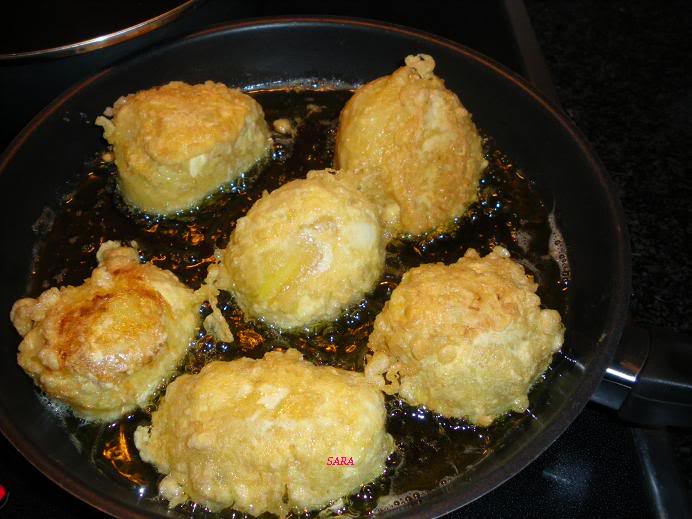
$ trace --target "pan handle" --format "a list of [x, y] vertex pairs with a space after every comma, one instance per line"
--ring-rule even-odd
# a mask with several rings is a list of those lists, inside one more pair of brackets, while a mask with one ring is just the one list
[[664, 425], [684, 427], [692, 427], [692, 338], [670, 330], [658, 328], [648, 328], [627, 324], [620, 343], [599, 387], [592, 397], [593, 401], [616, 410], [621, 419], [643, 425]]

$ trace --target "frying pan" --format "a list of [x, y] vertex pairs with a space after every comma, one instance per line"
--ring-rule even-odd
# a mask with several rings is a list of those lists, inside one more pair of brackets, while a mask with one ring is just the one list
[[[566, 245], [571, 278], [565, 318], [566, 334], [562, 355], [556, 357], [542, 389], [531, 394], [531, 409], [536, 418], [523, 421], [492, 447], [493, 452], [470, 471], [422, 497], [419, 501], [382, 514], [387, 517], [442, 515], [476, 499], [524, 468], [559, 436], [588, 402], [608, 369], [610, 376], [596, 400], [629, 411], [635, 417], [652, 391], [660, 398], [671, 396], [670, 387], [680, 391], [667, 400], [671, 410], [689, 410], [689, 379], [685, 373], [671, 373], [678, 378], [673, 385], [654, 384], [656, 376], [643, 376], [646, 357], [655, 357], [650, 336], [632, 332], [631, 341], [637, 348], [625, 348], [615, 364], [608, 367], [625, 327], [630, 280], [629, 247], [622, 211], [606, 173], [582, 135], [559, 110], [524, 81], [493, 61], [450, 41], [400, 27], [371, 22], [340, 19], [294, 19], [280, 18], [226, 25], [199, 33], [104, 71], [69, 90], [38, 115], [14, 141], [0, 160], [0, 216], [4, 249], [0, 265], [3, 292], [0, 304], [2, 346], [0, 364], [0, 428], [12, 444], [35, 466], [63, 488], [101, 510], [120, 517], [177, 517], [160, 502], [141, 499], [100, 472], [72, 443], [54, 415], [45, 409], [33, 384], [16, 364], [18, 337], [7, 317], [14, 301], [25, 294], [36, 236], [32, 229], [46, 207], [54, 207], [84, 163], [104, 146], [100, 130], [75, 114], [85, 114], [90, 122], [120, 95], [179, 79], [193, 84], [211, 79], [233, 86], [270, 87], [288, 84], [337, 81], [357, 85], [393, 71], [409, 53], [426, 53], [435, 57], [439, 74], [473, 114], [475, 122], [529, 175], [554, 213]], [[638, 396], [623, 389], [637, 379], [649, 380], [648, 389]], [[670, 375], [670, 366], [660, 358], [653, 373]], [[655, 411], [646, 415], [653, 421], [676, 414]], [[675, 337], [679, 356], [687, 346]]]

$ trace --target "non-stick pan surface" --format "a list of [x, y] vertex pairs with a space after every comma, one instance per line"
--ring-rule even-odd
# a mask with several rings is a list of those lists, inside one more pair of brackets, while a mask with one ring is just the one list
[[392, 517], [404, 515], [439, 516], [483, 495], [522, 469], [550, 445], [582, 409], [601, 378], [622, 331], [629, 290], [628, 246], [621, 211], [605, 172], [582, 136], [563, 114], [518, 77], [492, 61], [454, 43], [423, 33], [378, 23], [337, 19], [281, 19], [232, 24], [206, 31], [104, 71], [68, 91], [37, 116], [0, 159], [0, 213], [3, 247], [0, 271], [3, 288], [0, 303], [2, 348], [0, 352], [0, 427], [6, 436], [33, 464], [62, 487], [100, 509], [122, 517], [178, 516], [161, 502], [138, 500], [137, 495], [102, 474], [71, 441], [55, 416], [43, 405], [32, 382], [15, 363], [19, 338], [7, 317], [14, 301], [25, 294], [36, 236], [35, 225], [47, 207], [56, 207], [85, 163], [104, 146], [100, 132], [91, 122], [119, 96], [173, 80], [195, 83], [210, 79], [241, 87], [265, 87], [340, 81], [353, 86], [392, 72], [408, 53], [426, 53], [435, 57], [439, 74], [473, 114], [476, 124], [496, 140], [500, 148], [516, 161], [536, 185], [553, 211], [566, 245], [570, 275], [567, 306], [565, 345], [544, 382], [531, 396], [531, 413], [491, 448], [493, 452], [470, 471], [414, 503], [384, 514]]

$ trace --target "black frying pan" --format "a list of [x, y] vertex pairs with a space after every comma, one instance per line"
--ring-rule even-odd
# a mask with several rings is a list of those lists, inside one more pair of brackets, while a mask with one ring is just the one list
[[[39, 114], [8, 149], [0, 161], [0, 200], [4, 253], [0, 261], [3, 292], [0, 307], [2, 342], [0, 366], [0, 427], [6, 436], [35, 466], [62, 487], [101, 510], [123, 517], [176, 516], [161, 503], [137, 500], [133, 493], [101, 474], [70, 441], [56, 419], [39, 400], [35, 386], [16, 364], [18, 337], [7, 317], [14, 301], [25, 294], [35, 237], [32, 227], [46, 206], [54, 206], [84, 162], [104, 146], [100, 130], [74, 114], [85, 113], [90, 121], [121, 95], [177, 79], [193, 83], [211, 79], [233, 86], [280, 85], [301, 80], [324, 80], [358, 84], [392, 72], [406, 54], [421, 52], [435, 56], [438, 72], [450, 89], [457, 91], [479, 127], [494, 137], [501, 149], [520, 164], [552, 205], [567, 246], [571, 276], [565, 321], [567, 331], [563, 354], [555, 360], [543, 391], [532, 393], [531, 408], [537, 419], [524, 421], [493, 448], [494, 452], [468, 473], [424, 496], [419, 503], [387, 512], [387, 516], [409, 515], [437, 516], [458, 508], [486, 493], [525, 467], [554, 441], [577, 416], [600, 382], [622, 334], [627, 310], [630, 274], [628, 241], [621, 210], [605, 172], [581, 134], [560, 111], [519, 78], [496, 63], [450, 41], [406, 29], [368, 22], [318, 19], [285, 19], [227, 25], [198, 34], [98, 74], [70, 90]], [[622, 403], [622, 394], [615, 391], [602, 397], [602, 401]]]

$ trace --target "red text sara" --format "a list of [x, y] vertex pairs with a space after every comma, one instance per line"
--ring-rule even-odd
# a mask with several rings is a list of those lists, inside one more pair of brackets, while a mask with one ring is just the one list
[[347, 457], [343, 456], [337, 457], [331, 457], [331, 456], [327, 458], [327, 465], [332, 466], [354, 466], [354, 461], [352, 457]]

